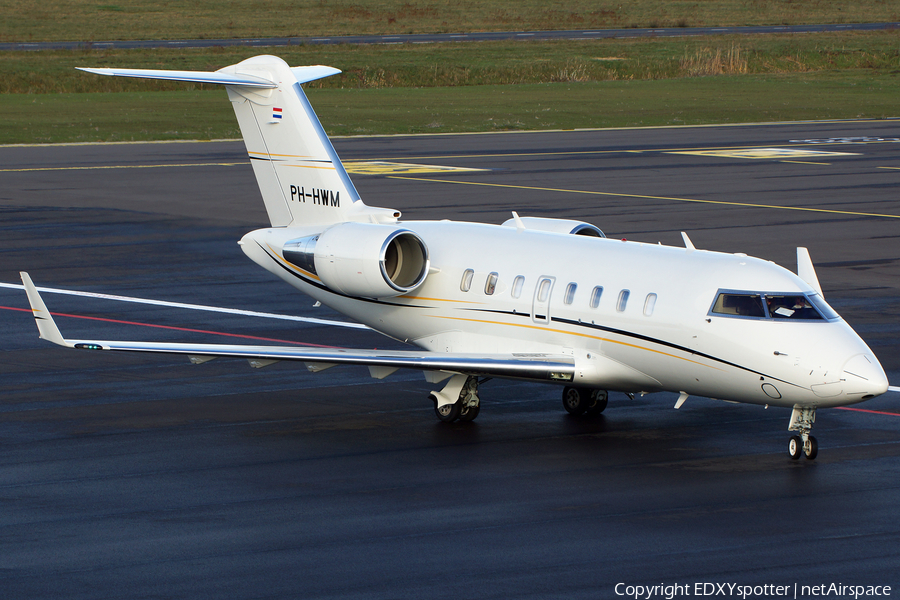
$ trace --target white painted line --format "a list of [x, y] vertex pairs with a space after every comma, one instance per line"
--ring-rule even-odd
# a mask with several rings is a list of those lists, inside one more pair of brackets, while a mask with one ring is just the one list
[[900, 393], [900, 387], [894, 386], [889, 386], [888, 389], [889, 393], [890, 392]]
[[[93, 298], [168, 307], [239, 315], [310, 323], [358, 329], [370, 329], [363, 324], [306, 317], [293, 316], [244, 310], [174, 302], [139, 298], [88, 292], [58, 289], [53, 288], [37, 287], [40, 292]], [[0, 288], [24, 290], [24, 285], [0, 282]]]
[[755, 159], [779, 159], [807, 157], [812, 158], [819, 158], [841, 156], [850, 156], [859, 155], [859, 153], [825, 151], [794, 148], [739, 148], [737, 149], [682, 151], [666, 152], [670, 154], [694, 155], [730, 158]]

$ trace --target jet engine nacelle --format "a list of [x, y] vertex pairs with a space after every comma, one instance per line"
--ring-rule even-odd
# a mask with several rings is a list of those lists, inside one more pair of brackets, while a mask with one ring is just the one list
[[[527, 230], [531, 230], [570, 234], [594, 237], [606, 237], [604, 233], [597, 227], [589, 223], [575, 220], [534, 217], [520, 217], [519, 219]], [[515, 219], [510, 219], [501, 224], [504, 226], [517, 227], [518, 225]]]
[[429, 258], [427, 248], [423, 240], [412, 231], [394, 226], [369, 223], [346, 222], [332, 226], [320, 234], [288, 241], [283, 246], [283, 256], [293, 264], [316, 275], [331, 290], [350, 296], [375, 298], [395, 296], [410, 292], [422, 284], [429, 271]]

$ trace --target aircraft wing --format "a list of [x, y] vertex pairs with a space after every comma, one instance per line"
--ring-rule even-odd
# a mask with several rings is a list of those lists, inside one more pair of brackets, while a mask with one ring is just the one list
[[70, 348], [89, 350], [124, 351], [187, 355], [194, 363], [201, 363], [216, 357], [233, 357], [249, 359], [251, 366], [262, 367], [277, 361], [287, 360], [304, 362], [311, 371], [319, 371], [333, 366], [347, 364], [368, 366], [373, 377], [382, 378], [400, 368], [404, 368], [519, 379], [559, 381], [571, 381], [574, 377], [574, 362], [571, 356], [536, 353], [485, 354], [439, 353], [422, 350], [404, 351], [253, 345], [203, 344], [156, 342], [84, 340], [68, 340], [63, 337], [39, 293], [27, 273], [21, 272], [22, 280], [42, 339]]

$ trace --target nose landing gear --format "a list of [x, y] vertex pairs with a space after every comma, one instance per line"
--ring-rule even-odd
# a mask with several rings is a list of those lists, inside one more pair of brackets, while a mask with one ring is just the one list
[[809, 461], [815, 459], [818, 451], [816, 438], [810, 435], [811, 428], [815, 421], [815, 415], [816, 409], [813, 407], [804, 407], [794, 406], [788, 430], [799, 432], [799, 435], [792, 436], [789, 442], [789, 453], [792, 459], [797, 460], [803, 453]]

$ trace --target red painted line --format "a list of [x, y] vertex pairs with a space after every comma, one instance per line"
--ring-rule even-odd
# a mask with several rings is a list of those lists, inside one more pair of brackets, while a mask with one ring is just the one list
[[883, 415], [896, 416], [900, 416], [900, 413], [896, 413], [883, 411], [879, 411], [864, 409], [855, 408], [847, 407], [835, 407], [841, 410], [853, 411], [860, 412]]
[[[199, 333], [254, 340], [289, 344], [309, 347], [336, 348], [335, 346], [317, 344], [278, 339], [238, 334], [162, 325], [87, 316], [51, 312], [51, 315], [59, 317], [66, 317], [121, 324], [172, 330], [195, 333]], [[3, 306], [0, 306], [0, 309], [31, 313], [34, 311], [27, 309]]]
[[32, 312], [32, 310], [31, 309], [27, 309], [12, 307], [0, 306], [0, 309], [24, 312]]

